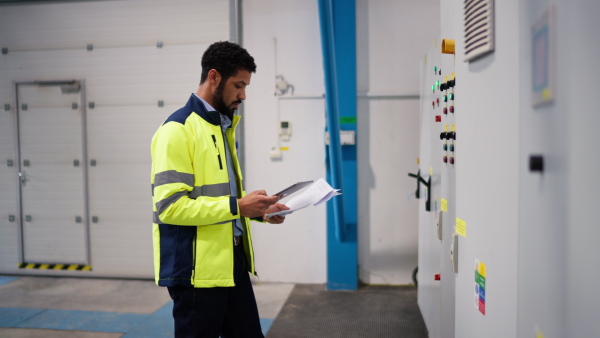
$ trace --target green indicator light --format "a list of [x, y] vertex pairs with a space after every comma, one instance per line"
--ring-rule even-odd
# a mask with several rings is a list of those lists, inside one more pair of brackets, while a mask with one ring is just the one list
[[454, 95], [452, 92], [450, 95], [450, 100], [454, 100]]
[[447, 97], [445, 94], [443, 97], [443, 102], [447, 102]]
[[436, 81], [436, 87], [438, 87], [439, 89], [440, 81]]
[[432, 85], [431, 89], [432, 87], [432, 91], [435, 91], [435, 85]]
[[437, 67], [434, 67], [434, 72], [437, 72]]

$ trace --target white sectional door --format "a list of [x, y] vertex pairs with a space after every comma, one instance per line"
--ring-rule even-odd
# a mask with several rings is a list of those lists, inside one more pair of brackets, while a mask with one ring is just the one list
[[[85, 206], [87, 199], [84, 182], [85, 174], [83, 118], [84, 111], [79, 92], [62, 94], [60, 83], [24, 83], [16, 85], [19, 104], [17, 109], [18, 117], [18, 147], [20, 155], [19, 167], [22, 241], [22, 263], [79, 264], [87, 264], [87, 219]], [[71, 85], [63, 84], [72, 88], [82, 85], [77, 82]]]

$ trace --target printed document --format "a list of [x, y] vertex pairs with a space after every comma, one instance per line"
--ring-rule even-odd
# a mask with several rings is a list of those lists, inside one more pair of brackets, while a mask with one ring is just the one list
[[335, 189], [328, 184], [323, 178], [321, 178], [311, 185], [304, 191], [287, 202], [282, 204], [284, 204], [291, 209], [287, 210], [284, 210], [266, 215], [267, 218], [277, 215], [286, 215], [309, 206], [311, 204], [316, 206], [327, 201], [333, 197], [341, 194], [339, 189]]

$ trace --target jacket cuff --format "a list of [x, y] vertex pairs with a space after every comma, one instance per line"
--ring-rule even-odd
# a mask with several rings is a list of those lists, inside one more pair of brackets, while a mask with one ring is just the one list
[[238, 213], [238, 209], [237, 198], [234, 196], [230, 196], [230, 210], [232, 215], [237, 215]]
[[264, 222], [264, 220], [263, 216], [259, 216], [254, 218], [249, 218], [252, 220], [260, 222]]

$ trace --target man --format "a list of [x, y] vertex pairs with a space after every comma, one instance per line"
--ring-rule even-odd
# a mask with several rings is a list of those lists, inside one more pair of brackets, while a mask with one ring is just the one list
[[[263, 189], [245, 194], [235, 146], [235, 128], [241, 118], [233, 113], [246, 98], [245, 90], [256, 68], [253, 57], [239, 45], [228, 42], [217, 42], [208, 47], [202, 58], [202, 73], [199, 87], [184, 107], [172, 114], [153, 136], [151, 148], [154, 223], [153, 232], [155, 279], [158, 286], [166, 286], [174, 303], [175, 337], [263, 337], [256, 304], [248, 272], [256, 275], [249, 222], [250, 218], [262, 221], [265, 214], [288, 209], [278, 202], [278, 196], [268, 196]], [[275, 216], [264, 220], [270, 223], [282, 223], [285, 217]]]

